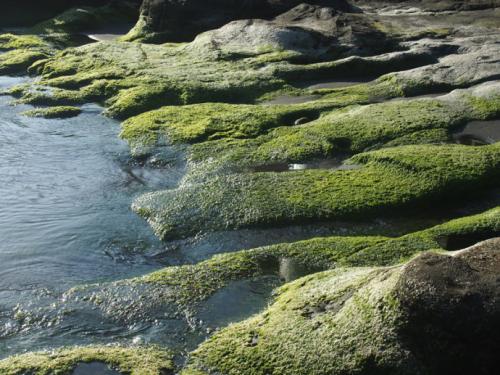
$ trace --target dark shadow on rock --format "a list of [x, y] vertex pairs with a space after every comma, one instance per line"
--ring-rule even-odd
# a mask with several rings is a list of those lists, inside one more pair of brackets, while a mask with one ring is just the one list
[[498, 354], [500, 350], [500, 270], [500, 238], [482, 242], [470, 248], [456, 253], [451, 256], [433, 253], [425, 253], [411, 261], [406, 265], [395, 293], [406, 315], [406, 319], [400, 332], [403, 340], [412, 352], [425, 367], [428, 375], [468, 375], [472, 374], [490, 375], [498, 372]]

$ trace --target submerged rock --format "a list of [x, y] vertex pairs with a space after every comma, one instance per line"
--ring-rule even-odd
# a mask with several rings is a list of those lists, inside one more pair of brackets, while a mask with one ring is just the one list
[[497, 334], [500, 322], [499, 290], [497, 276], [500, 269], [500, 240], [494, 239], [457, 253], [442, 254], [424, 253], [402, 266], [389, 268], [340, 269], [305, 277], [282, 287], [274, 304], [261, 314], [222, 330], [193, 352], [185, 374], [223, 373], [228, 375], [240, 373], [242, 362], [254, 374], [416, 374], [490, 374], [495, 373], [500, 342]]

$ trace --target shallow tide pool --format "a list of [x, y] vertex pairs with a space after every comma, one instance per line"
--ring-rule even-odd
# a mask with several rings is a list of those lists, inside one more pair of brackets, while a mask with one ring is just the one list
[[[187, 336], [194, 335], [192, 346], [205, 338], [205, 325], [193, 328], [189, 319], [175, 317], [153, 323], [140, 321], [132, 324], [105, 318], [90, 305], [73, 300], [67, 302], [63, 297], [65, 291], [76, 286], [114, 281], [145, 274], [170, 264], [190, 263], [205, 259], [214, 253], [251, 247], [310, 236], [300, 229], [277, 233], [273, 236], [262, 236], [259, 230], [205, 235], [172, 243], [163, 243], [155, 237], [148, 223], [131, 211], [130, 206], [136, 196], [149, 191], [176, 187], [184, 172], [183, 163], [155, 168], [142, 165], [131, 158], [128, 145], [119, 138], [120, 123], [101, 115], [102, 108], [94, 104], [84, 105], [82, 114], [74, 118], [60, 120], [25, 117], [22, 113], [33, 107], [25, 105], [12, 105], [14, 98], [0, 95], [0, 240], [0, 358], [25, 351], [45, 349], [61, 346], [119, 342], [128, 344], [149, 342], [183, 346]], [[218, 297], [218, 305], [229, 299], [238, 306], [218, 319], [214, 314], [224, 310], [223, 306], [213, 310], [205, 307], [203, 316], [213, 328], [263, 309], [273, 288], [258, 292], [244, 283], [233, 286], [231, 295]], [[30, 80], [26, 78], [0, 77], [0, 91]], [[119, 291], [128, 299], [135, 299], [133, 291], [126, 288]], [[238, 304], [235, 298], [249, 301]], [[199, 328], [203, 334], [195, 332]]]

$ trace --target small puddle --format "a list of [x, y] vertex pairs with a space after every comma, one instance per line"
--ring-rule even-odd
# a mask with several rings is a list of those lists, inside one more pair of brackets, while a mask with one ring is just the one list
[[226, 326], [231, 323], [243, 320], [254, 314], [258, 313], [264, 309], [267, 305], [274, 289], [282, 284], [279, 277], [269, 275], [245, 280], [235, 281], [213, 294], [202, 306], [197, 316], [207, 328], [214, 329]]
[[110, 368], [107, 364], [100, 362], [91, 362], [89, 363], [81, 363], [77, 365], [72, 374], [73, 375], [122, 375], [121, 373], [115, 370]]
[[97, 42], [104, 41], [113, 41], [117, 39], [122, 36], [124, 35], [122, 34], [86, 34], [87, 37], [95, 41], [99, 41]]
[[387, 100], [386, 102], [402, 101], [406, 101], [420, 99], [430, 98], [434, 98], [449, 94], [449, 92], [437, 92], [439, 93], [434, 93], [418, 95], [414, 96], [404, 97], [398, 97]]
[[123, 25], [113, 25], [103, 28], [96, 30], [88, 30], [82, 34], [87, 37], [97, 42], [106, 41], [113, 41], [117, 39], [122, 36], [126, 35], [129, 31], [134, 25], [128, 24]]
[[360, 84], [370, 82], [378, 77], [371, 77], [369, 78], [355, 80], [351, 79], [352, 80], [335, 80], [321, 81], [309, 82], [303, 85], [305, 89], [313, 90], [328, 89], [334, 89], [347, 87], [354, 86]]
[[251, 168], [251, 172], [286, 172], [299, 171], [313, 169], [338, 170], [347, 170], [358, 169], [362, 166], [354, 164], [344, 164], [345, 158], [329, 158], [331, 159], [326, 159], [308, 162], [309, 163], [273, 163], [255, 166]]
[[306, 95], [300, 96], [282, 95], [268, 101], [262, 102], [263, 105], [272, 105], [295, 104], [299, 104], [308, 102], [316, 100], [322, 97], [319, 95]]
[[491, 120], [487, 121], [474, 121], [470, 122], [461, 130], [453, 135], [454, 142], [461, 144], [475, 146], [485, 145], [494, 143], [500, 141], [500, 120]]

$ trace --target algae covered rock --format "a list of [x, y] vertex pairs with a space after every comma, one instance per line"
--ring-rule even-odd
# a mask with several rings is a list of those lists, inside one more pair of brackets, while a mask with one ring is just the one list
[[30, 110], [23, 113], [25, 116], [32, 117], [41, 117], [49, 119], [56, 119], [69, 118], [77, 116], [82, 112], [81, 108], [77, 107], [67, 106], [55, 106], [57, 107], [42, 108]]
[[189, 236], [201, 232], [272, 225], [282, 225], [297, 222], [314, 222], [346, 218], [355, 219], [438, 201], [481, 188], [498, 180], [500, 157], [499, 143], [482, 147], [472, 147], [457, 145], [434, 146], [430, 145], [396, 147], [357, 155], [349, 161], [362, 167], [349, 170], [311, 170], [283, 173], [240, 173], [214, 177], [199, 183], [187, 184], [174, 190], [150, 193], [138, 198], [132, 208], [147, 219], [161, 238], [175, 238]]
[[[358, 268], [329, 271], [302, 278], [281, 288], [275, 302], [262, 314], [232, 325], [213, 336], [193, 352], [185, 374], [205, 374], [212, 373], [239, 374], [243, 365], [247, 374], [471, 374], [493, 374], [496, 368], [496, 357], [500, 344], [497, 333], [500, 315], [497, 280], [500, 263], [500, 242], [495, 239], [463, 251], [448, 254], [424, 253], [402, 266], [387, 268]], [[485, 349], [477, 350], [478, 343]]]
[[21, 375], [25, 374], [42, 375], [70, 375], [79, 364], [97, 362], [106, 364], [124, 373], [132, 375], [163, 375], [172, 371], [173, 367], [172, 356], [169, 351], [153, 347], [132, 347], [110, 346], [89, 346], [82, 347], [65, 348], [51, 351], [30, 353], [9, 357], [0, 361], [0, 372], [4, 375]]
[[[500, 235], [500, 211], [498, 207], [479, 214], [455, 219], [420, 231], [410, 233], [394, 238], [357, 233], [320, 237], [289, 243], [285, 243], [214, 255], [209, 259], [192, 265], [170, 266], [140, 277], [107, 283], [81, 286], [70, 290], [64, 294], [64, 300], [73, 307], [57, 324], [64, 328], [66, 320], [76, 319], [90, 309], [99, 314], [99, 319], [119, 325], [153, 324], [156, 331], [160, 326], [172, 339], [171, 347], [179, 347], [175, 337], [186, 330], [197, 332], [201, 338], [206, 337], [203, 311], [212, 304], [213, 299], [229, 290], [239, 290], [239, 294], [223, 302], [223, 310], [230, 301], [238, 303], [253, 295], [240, 289], [241, 285], [262, 280], [274, 280], [274, 286], [325, 270], [345, 267], [393, 265], [406, 261], [417, 254], [431, 249], [452, 250]], [[222, 324], [212, 317], [212, 324]], [[187, 343], [183, 340], [180, 346], [185, 348]], [[53, 308], [49, 308], [49, 314], [53, 314]], [[226, 323], [214, 327], [223, 327]], [[64, 309], [65, 303], [59, 307]]]

